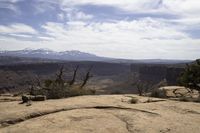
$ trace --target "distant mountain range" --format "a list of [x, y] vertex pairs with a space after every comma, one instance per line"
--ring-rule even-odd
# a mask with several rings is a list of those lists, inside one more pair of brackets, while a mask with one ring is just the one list
[[38, 49], [34, 50], [30, 49], [23, 49], [25, 50], [9, 51], [0, 51], [0, 56], [4, 56], [21, 57], [37, 58], [48, 59], [64, 60], [75, 61], [101, 61], [106, 60], [106, 58], [100, 57], [93, 54], [83, 52], [72, 50], [73, 51], [68, 51], [58, 52], [47, 49]]
[[138, 63], [165, 64], [185, 63], [192, 62], [189, 60], [172, 60], [154, 59], [149, 59], [137, 60], [119, 59], [103, 57], [97, 56], [97, 55], [79, 51], [75, 50], [70, 51], [66, 51], [58, 52], [47, 49], [35, 49], [37, 50], [29, 49], [23, 49], [25, 50], [7, 51], [0, 51], [0, 61], [4, 61], [5, 64], [6, 62], [6, 60], [12, 60], [13, 62], [17, 62], [17, 60], [19, 60], [24, 63], [27, 62], [34, 62], [38, 60], [39, 61], [45, 62], [62, 60], [63, 61], [99, 61], [115, 63]]

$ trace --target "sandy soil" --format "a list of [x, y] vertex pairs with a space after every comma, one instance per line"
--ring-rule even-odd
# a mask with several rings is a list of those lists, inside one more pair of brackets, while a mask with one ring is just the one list
[[[26, 106], [26, 104], [19, 104], [19, 101], [0, 102], [0, 133], [23, 133], [21, 132], [30, 133], [79, 133], [199, 133], [200, 129], [200, 103], [184, 102], [151, 98], [150, 100], [146, 97], [141, 97], [134, 95], [103, 95], [99, 96], [85, 96], [56, 100], [49, 100], [42, 102], [32, 102], [32, 106]], [[129, 102], [132, 97], [139, 99], [138, 104], [132, 104]], [[146, 101], [152, 101], [149, 103]]]

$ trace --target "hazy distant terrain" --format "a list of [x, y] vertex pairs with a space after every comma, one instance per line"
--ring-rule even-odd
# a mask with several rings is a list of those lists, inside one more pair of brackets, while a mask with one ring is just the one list
[[176, 85], [177, 81], [176, 80], [177, 78], [183, 70], [186, 62], [189, 63], [192, 61], [170, 60], [131, 60], [115, 59], [99, 57], [95, 55], [85, 53], [77, 51], [60, 52], [56, 52], [43, 49], [38, 50], [32, 50], [10, 51], [5, 51], [0, 53], [0, 73], [1, 77], [0, 84], [0, 90], [12, 91], [17, 90], [23, 90], [28, 88], [28, 84], [36, 77], [38, 77], [42, 80], [55, 77], [56, 72], [63, 66], [65, 67], [66, 71], [65, 78], [69, 80], [73, 70], [76, 66], [80, 66], [80, 69], [78, 73], [78, 80], [82, 80], [81, 79], [84, 73], [89, 67], [92, 67], [92, 73], [93, 77], [89, 80], [88, 87], [91, 88], [96, 89], [98, 93], [102, 94], [119, 93], [137, 93], [136, 89], [132, 86], [135, 74], [137, 75], [139, 74], [142, 81], [149, 81], [153, 84], [159, 83], [161, 80], [166, 79], [169, 81], [169, 84]]
[[[92, 54], [79, 51], [68, 51], [58, 52], [46, 49], [38, 49], [34, 50], [30, 49], [23, 49], [25, 50], [11, 51], [0, 51], [0, 58], [6, 60], [5, 57], [12, 59], [10, 60], [16, 63], [18, 59], [18, 61], [23, 61], [24, 59], [24, 62], [29, 60], [30, 61], [36, 61], [37, 59], [40, 61], [46, 61], [46, 59], [51, 60], [74, 61], [101, 61], [105, 62], [122, 63], [138, 63], [157, 64], [169, 64], [184, 63], [191, 62], [191, 60], [172, 60], [150, 59], [133, 60], [123, 59], [117, 59], [105, 57], [102, 57]], [[10, 62], [9, 59], [8, 61]], [[27, 58], [28, 56], [28, 60]], [[18, 57], [20, 58], [17, 58]]]
[[110, 58], [105, 58], [97, 56], [93, 54], [77, 51], [68, 51], [58, 52], [46, 49], [38, 49], [34, 50], [30, 49], [23, 49], [25, 50], [11, 51], [0, 51], [0, 56], [4, 56], [21, 57], [37, 58], [46, 59], [62, 60], [75, 61], [101, 61], [109, 59]]

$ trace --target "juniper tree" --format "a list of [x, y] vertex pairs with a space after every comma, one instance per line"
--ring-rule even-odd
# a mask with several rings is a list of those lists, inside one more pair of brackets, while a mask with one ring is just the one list
[[188, 65], [190, 64], [187, 64], [185, 70], [179, 80], [180, 84], [192, 90], [193, 92], [193, 90], [197, 90], [199, 93], [200, 95], [200, 59], [198, 60], [196, 60], [196, 62], [192, 64]]

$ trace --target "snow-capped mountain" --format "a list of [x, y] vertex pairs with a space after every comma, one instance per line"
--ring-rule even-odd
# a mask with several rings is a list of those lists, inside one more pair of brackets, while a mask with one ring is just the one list
[[24, 50], [10, 51], [0, 51], [0, 56], [6, 56], [23, 57], [39, 58], [50, 59], [58, 59], [63, 60], [80, 61], [86, 60], [89, 61], [100, 61], [105, 59], [106, 58], [96, 56], [96, 55], [88, 53], [78, 51], [74, 50], [70, 51], [66, 51], [58, 52], [47, 49], [35, 49], [37, 50], [29, 49], [22, 49]]
[[[58, 52], [48, 49], [22, 49], [24, 50], [10, 51], [0, 51], [0, 56], [17, 57], [39, 58], [43, 60], [44, 59], [51, 59], [71, 61], [100, 61], [118, 63], [142, 63], [161, 64], [168, 64], [183, 63], [192, 62], [188, 60], [168, 60], [158, 59], [136, 60], [120, 59], [104, 57], [97, 56], [93, 54], [88, 53], [75, 50], [70, 51], [66, 51]], [[23, 60], [25, 60], [24, 58]]]

